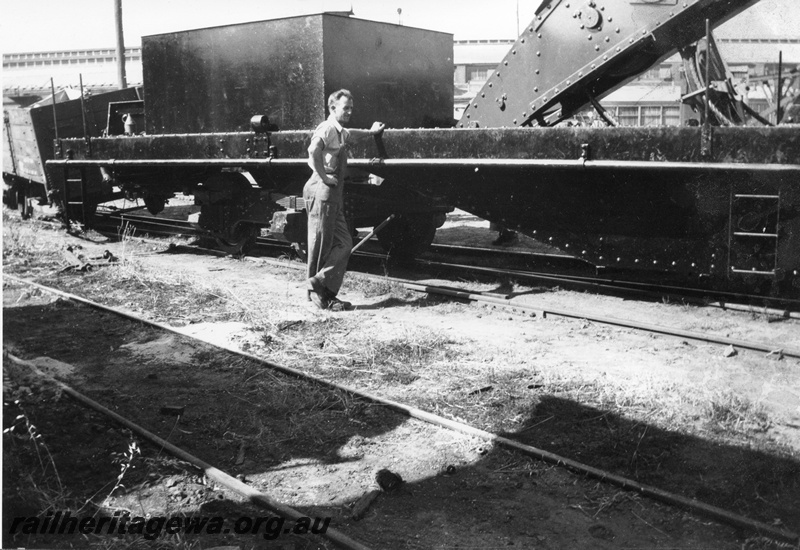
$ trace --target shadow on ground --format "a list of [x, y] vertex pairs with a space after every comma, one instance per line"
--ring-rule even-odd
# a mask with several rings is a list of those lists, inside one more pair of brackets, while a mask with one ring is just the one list
[[[748, 534], [533, 459], [411, 420], [338, 391], [302, 383], [245, 359], [102, 312], [60, 300], [46, 305], [6, 308], [3, 321], [4, 345], [25, 358], [45, 356], [77, 366], [69, 382], [91, 397], [177, 445], [258, 488], [265, 487], [309, 515], [334, 517], [332, 525], [375, 547], [513, 546], [529, 548], [609, 548], [632, 547], [740, 548]], [[539, 386], [525, 407], [514, 404], [514, 412], [525, 411], [518, 429], [502, 435], [589, 465], [796, 532], [800, 527], [800, 464], [796, 456], [671, 432], [561, 397]], [[124, 452], [131, 437], [93, 413], [75, 414], [75, 404], [66, 398], [31, 403], [27, 410], [48, 445], [73, 504], [109, 490], [119, 469], [110, 456]], [[193, 468], [161, 458], [160, 449], [148, 448], [138, 471], [126, 474], [126, 489], [112, 499], [116, 506], [157, 513], [224, 513], [228, 516], [257, 513], [233, 494], [201, 485]], [[44, 511], [41, 495], [26, 489], [23, 449], [5, 443], [4, 510]], [[368, 489], [377, 466], [385, 466], [411, 480], [395, 492], [381, 494], [360, 522], [350, 518], [350, 506]], [[166, 406], [186, 407], [179, 421], [162, 413]], [[4, 536], [3, 546], [31, 543]]]

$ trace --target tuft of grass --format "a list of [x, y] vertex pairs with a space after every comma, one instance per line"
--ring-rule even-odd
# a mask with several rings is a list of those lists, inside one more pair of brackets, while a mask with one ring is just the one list
[[729, 391], [715, 395], [705, 406], [704, 413], [707, 421], [722, 431], [737, 433], [745, 433], [755, 431], [763, 432], [769, 429], [772, 424], [763, 407], [754, 403], [748, 399]]

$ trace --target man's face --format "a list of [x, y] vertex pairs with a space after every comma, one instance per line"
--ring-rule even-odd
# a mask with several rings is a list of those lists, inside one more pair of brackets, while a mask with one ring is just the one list
[[331, 108], [331, 112], [339, 123], [342, 124], [349, 122], [353, 109], [353, 102], [350, 98], [343, 96], [336, 101]]

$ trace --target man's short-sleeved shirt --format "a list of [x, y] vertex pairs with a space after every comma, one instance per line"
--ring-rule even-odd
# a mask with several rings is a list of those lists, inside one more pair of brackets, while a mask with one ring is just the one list
[[349, 137], [349, 133], [332, 115], [316, 128], [312, 136], [312, 143], [317, 138], [323, 139], [324, 147], [322, 152], [323, 156], [323, 162], [326, 174], [336, 174], [340, 167], [340, 154], [346, 155], [346, 147]]

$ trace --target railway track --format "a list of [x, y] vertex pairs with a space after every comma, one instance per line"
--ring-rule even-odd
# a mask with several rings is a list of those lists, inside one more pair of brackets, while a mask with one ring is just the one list
[[[642, 483], [524, 443], [509, 437], [503, 436], [393, 400], [290, 367], [266, 360], [232, 347], [221, 346], [223, 350], [258, 364], [265, 369], [293, 377], [301, 383], [321, 386], [348, 394], [355, 398], [379, 405], [395, 413], [474, 437], [516, 453], [566, 469], [577, 475], [576, 481], [585, 476], [668, 505], [678, 507], [733, 527], [792, 544], [800, 543], [800, 537], [789, 530], [749, 519], [736, 513]], [[277, 500], [250, 486], [164, 439], [59, 381], [59, 386], [69, 395], [134, 431], [157, 446], [201, 468], [208, 477], [277, 514], [290, 519], [303, 514], [281, 504]], [[17, 284], [27, 285], [103, 312], [126, 318], [161, 331], [186, 335], [173, 328], [124, 311], [106, 306], [81, 297], [11, 276], [9, 280]], [[363, 549], [368, 547], [336, 529], [330, 529], [327, 535], [330, 540], [345, 548]], [[17, 357], [9, 356], [11, 360], [24, 365], [31, 366]], [[220, 346], [204, 340], [204, 344]]]
[[[497, 280], [509, 280], [549, 286], [556, 286], [584, 291], [636, 297], [641, 299], [698, 305], [768, 315], [776, 319], [800, 319], [800, 300], [710, 289], [685, 287], [674, 284], [630, 280], [622, 276], [615, 277], [592, 274], [594, 267], [567, 255], [501, 250], [494, 248], [461, 246], [434, 243], [430, 251], [414, 262], [416, 269], [444, 271], [460, 274], [470, 273], [477, 277], [488, 277]], [[128, 214], [111, 213], [103, 215], [100, 230], [112, 234], [118, 234], [118, 223], [134, 224], [141, 232], [159, 236], [184, 235], [202, 235], [187, 221]], [[292, 248], [283, 241], [262, 237], [257, 239], [257, 249], [252, 251], [256, 254], [293, 253]], [[383, 271], [387, 257], [375, 243], [372, 248], [363, 249], [353, 254], [357, 258], [376, 259], [382, 263], [377, 272]], [[114, 226], [113, 230], [106, 229], [109, 225]], [[364, 264], [367, 271], [371, 266]]]

